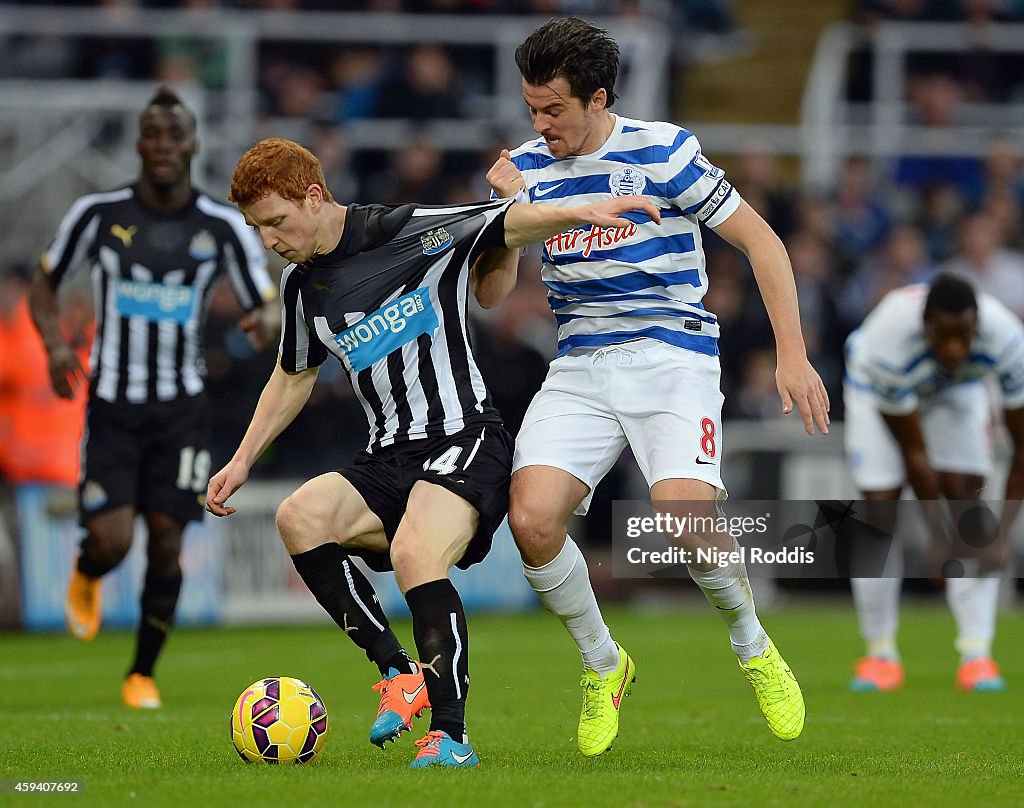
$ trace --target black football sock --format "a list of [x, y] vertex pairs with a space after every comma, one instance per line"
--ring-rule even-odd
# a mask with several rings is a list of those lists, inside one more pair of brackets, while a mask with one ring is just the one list
[[463, 742], [465, 731], [465, 706], [469, 685], [468, 662], [468, 632], [463, 605], [457, 591], [449, 579], [442, 579], [417, 586], [409, 590], [405, 596], [412, 614], [414, 639], [419, 653], [431, 706], [431, 731], [442, 730], [457, 742]]
[[102, 577], [116, 567], [119, 562], [109, 562], [105, 555], [97, 549], [97, 540], [88, 533], [80, 542], [80, 552], [77, 562], [76, 567], [79, 572], [91, 578], [97, 579]]
[[164, 645], [172, 625], [182, 583], [181, 575], [179, 571], [174, 577], [158, 578], [147, 574], [141, 598], [141, 616], [137, 634], [136, 654], [130, 673], [137, 673], [147, 676], [152, 676], [155, 662]]
[[376, 664], [383, 676], [387, 676], [392, 667], [402, 673], [415, 672], [416, 667], [395, 636], [381, 607], [371, 583], [337, 543], [329, 542], [308, 551], [290, 556], [295, 568], [314, 597], [352, 641], [366, 653], [368, 659]]

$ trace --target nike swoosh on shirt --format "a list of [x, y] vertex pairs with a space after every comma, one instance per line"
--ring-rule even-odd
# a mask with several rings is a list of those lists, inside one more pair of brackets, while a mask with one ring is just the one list
[[546, 196], [554, 191], [564, 185], [564, 181], [562, 181], [546, 188], [542, 190], [538, 188], [534, 191], [534, 198]]
[[417, 695], [425, 686], [425, 682], [422, 683], [411, 693], [402, 688], [402, 693], [404, 697], [408, 704], [412, 704], [415, 699]]

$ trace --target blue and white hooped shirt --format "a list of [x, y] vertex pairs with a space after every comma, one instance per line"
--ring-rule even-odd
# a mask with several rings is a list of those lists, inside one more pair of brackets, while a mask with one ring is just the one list
[[983, 293], [977, 293], [978, 325], [968, 358], [954, 374], [947, 373], [933, 355], [925, 333], [923, 311], [929, 288], [927, 284], [916, 284], [893, 290], [871, 311], [861, 326], [847, 338], [845, 385], [871, 393], [880, 412], [893, 415], [909, 414], [946, 389], [959, 385], [977, 383], [986, 376], [993, 376], [999, 381], [1005, 409], [1016, 409], [1024, 406], [1024, 327], [1018, 317], [993, 297]]
[[616, 116], [614, 130], [603, 146], [595, 153], [562, 159], [554, 158], [543, 139], [532, 140], [512, 152], [512, 161], [523, 174], [531, 202], [568, 206], [597, 202], [613, 196], [637, 194], [648, 195], [661, 210], [662, 222], [658, 226], [643, 212], [626, 213], [632, 225], [624, 230], [582, 225], [545, 240], [542, 275], [558, 328], [558, 356], [575, 349], [593, 349], [646, 337], [707, 355], [718, 355], [718, 319], [701, 304], [708, 283], [699, 225], [718, 226], [738, 209], [740, 198], [721, 170], [704, 158], [695, 135], [671, 123], [639, 121]]

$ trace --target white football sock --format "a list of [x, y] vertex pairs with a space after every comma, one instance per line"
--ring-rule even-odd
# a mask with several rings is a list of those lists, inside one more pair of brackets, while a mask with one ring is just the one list
[[946, 580], [946, 596], [957, 627], [956, 649], [961, 655], [961, 662], [973, 658], [991, 656], [991, 646], [994, 639], [1000, 577], [999, 572], [979, 577], [951, 578]]
[[[755, 656], [759, 656], [768, 648], [768, 638], [758, 619], [744, 563], [733, 562], [724, 567], [718, 567], [709, 571], [701, 571], [688, 566], [690, 576], [701, 589], [710, 603], [718, 610], [727, 624], [733, 650], [745, 665]], [[740, 547], [734, 542], [732, 550], [737, 551]]]
[[900, 661], [895, 639], [898, 630], [900, 592], [903, 578], [894, 578], [851, 578], [850, 582], [860, 627], [860, 632], [866, 644], [868, 656], [885, 658], [894, 661]]
[[547, 564], [535, 568], [524, 564], [524, 575], [547, 610], [559, 617], [579, 648], [585, 667], [594, 670], [603, 676], [617, 669], [620, 663], [620, 655], [601, 614], [589, 577], [589, 572], [584, 556], [571, 537], [566, 536], [565, 544], [557, 556]]

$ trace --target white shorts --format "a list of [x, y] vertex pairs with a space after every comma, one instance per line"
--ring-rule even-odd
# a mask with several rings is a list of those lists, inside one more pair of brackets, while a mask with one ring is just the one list
[[616, 462], [625, 446], [629, 445], [649, 486], [664, 479], [694, 479], [706, 482], [725, 493], [720, 471], [722, 448], [720, 370], [719, 359], [646, 339], [602, 348], [585, 355], [559, 357], [552, 362], [544, 384], [530, 404], [516, 442], [513, 471], [527, 466], [544, 465], [565, 470], [585, 483], [591, 490], [575, 512], [586, 514], [595, 487]]
[[[922, 400], [920, 413], [927, 451], [933, 468], [937, 471], [986, 476], [991, 468], [990, 420], [987, 395], [983, 384], [966, 384], [949, 388]], [[899, 446], [878, 410], [876, 397], [871, 392], [846, 384], [844, 388], [846, 454], [853, 479], [859, 491], [880, 491], [901, 488], [906, 482], [905, 468]]]

